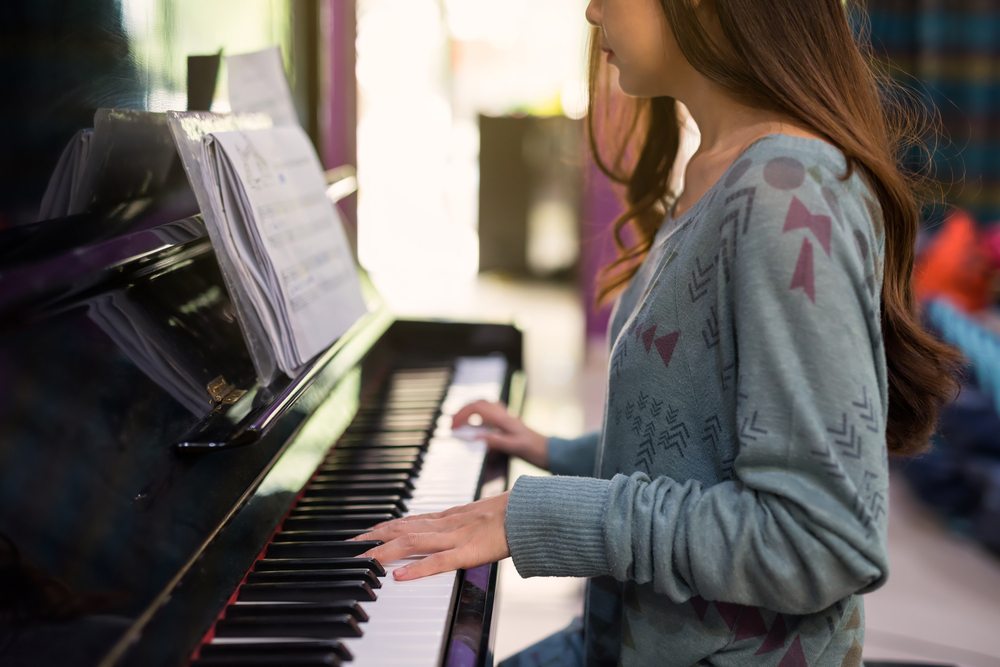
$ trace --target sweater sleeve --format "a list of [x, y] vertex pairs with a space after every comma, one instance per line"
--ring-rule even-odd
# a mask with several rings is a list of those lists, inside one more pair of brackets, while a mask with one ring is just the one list
[[[710, 486], [639, 473], [603, 480], [521, 478], [511, 493], [507, 522], [508, 538], [516, 567], [522, 575], [612, 576], [647, 584], [677, 604], [695, 596], [803, 615], [819, 611], [852, 593], [871, 591], [887, 579], [885, 418], [885, 376], [878, 323], [878, 259], [873, 251], [862, 257], [860, 233], [866, 250], [878, 248], [871, 211], [856, 183], [834, 212], [819, 187], [791, 198], [762, 191], [733, 261], [732, 302], [737, 358], [736, 431], [740, 446], [733, 464], [735, 479]], [[543, 506], [546, 520], [536, 520]]]
[[574, 439], [566, 439], [554, 437], [548, 437], [547, 444], [549, 469], [553, 474], [580, 477], [589, 477], [594, 475], [595, 465], [600, 433], [595, 431]]

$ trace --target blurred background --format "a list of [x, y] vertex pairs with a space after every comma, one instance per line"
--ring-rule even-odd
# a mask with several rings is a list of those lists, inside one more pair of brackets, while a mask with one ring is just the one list
[[[607, 309], [593, 306], [597, 270], [614, 257], [610, 225], [621, 209], [615, 192], [591, 163], [585, 140], [587, 31], [584, 0], [83, 0], [34, 0], [0, 5], [0, 137], [0, 229], [38, 223], [40, 201], [63, 148], [76, 132], [91, 125], [97, 107], [163, 110], [191, 108], [188, 56], [239, 53], [280, 45], [299, 118], [327, 169], [356, 165], [359, 192], [341, 203], [361, 263], [397, 314], [408, 316], [515, 321], [525, 332], [529, 394], [524, 416], [529, 425], [547, 434], [572, 437], [601, 426], [605, 378]], [[963, 395], [942, 414], [942, 428], [929, 454], [895, 466], [889, 539], [893, 571], [888, 585], [868, 597], [865, 657], [942, 661], [971, 666], [1000, 665], [1000, 315], [1000, 39], [1000, 0], [867, 0], [867, 28], [885, 70], [914, 91], [917, 103], [939, 114], [941, 133], [931, 145], [938, 191], [926, 214], [916, 278], [929, 326], [964, 350], [969, 360]], [[521, 580], [509, 562], [503, 564], [496, 655], [500, 660], [566, 625], [582, 611], [582, 580]], [[229, 110], [224, 66], [204, 107]], [[699, 141], [693, 128], [686, 134], [683, 155], [690, 155]], [[517, 462], [510, 475], [543, 473]]]

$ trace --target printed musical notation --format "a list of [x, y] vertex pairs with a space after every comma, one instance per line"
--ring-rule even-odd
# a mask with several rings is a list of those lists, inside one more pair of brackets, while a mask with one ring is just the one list
[[246, 268], [242, 275], [256, 283], [249, 292], [273, 341], [279, 365], [288, 375], [333, 342], [366, 311], [349, 246], [336, 208], [326, 198], [324, 176], [307, 135], [296, 125], [249, 131], [217, 132], [206, 139], [206, 160], [213, 172], [221, 199], [219, 208], [232, 234], [239, 258]]

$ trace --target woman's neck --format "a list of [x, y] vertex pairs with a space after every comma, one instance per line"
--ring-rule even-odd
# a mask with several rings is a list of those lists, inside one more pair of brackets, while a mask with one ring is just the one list
[[706, 80], [702, 81], [680, 99], [688, 110], [701, 136], [699, 146], [685, 167], [683, 191], [675, 204], [674, 215], [679, 216], [691, 207], [712, 187], [735, 160], [755, 141], [770, 134], [785, 134], [801, 137], [823, 139], [818, 134], [796, 125], [777, 113], [753, 108], [737, 100]]

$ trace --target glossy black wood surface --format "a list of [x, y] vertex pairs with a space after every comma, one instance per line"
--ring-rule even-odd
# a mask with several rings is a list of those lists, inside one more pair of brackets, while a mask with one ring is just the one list
[[[0, 665], [181, 665], [214, 619], [313, 468], [303, 463], [323, 455], [344, 429], [361, 394], [376, 386], [388, 367], [403, 362], [500, 352], [517, 368], [521, 357], [520, 336], [514, 327], [463, 323], [397, 321], [372, 297], [372, 311], [345, 336], [310, 384], [255, 443], [238, 449], [197, 454], [181, 452], [174, 446], [200, 422], [222, 434], [267, 405], [292, 379], [267, 388], [258, 385], [211, 248], [193, 224], [184, 226], [196, 238], [176, 246], [163, 239], [175, 237], [159, 228], [141, 230], [0, 269], [0, 536]], [[220, 375], [249, 394], [233, 406], [211, 406], [205, 384]]]

